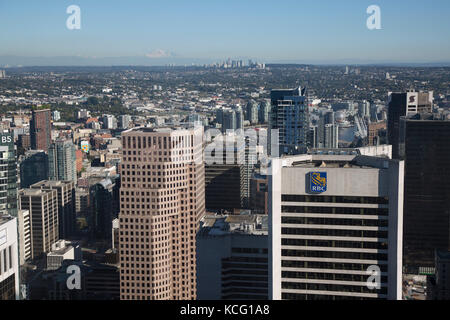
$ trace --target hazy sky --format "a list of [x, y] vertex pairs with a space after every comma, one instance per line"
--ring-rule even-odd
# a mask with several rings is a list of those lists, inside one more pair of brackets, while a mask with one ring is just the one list
[[[248, 57], [259, 59], [266, 62], [291, 61], [301, 62], [350, 60], [355, 61], [436, 62], [450, 62], [450, 0], [258, 0], [82, 0], [0, 0], [0, 56], [32, 56], [36, 57], [75, 56], [94, 58], [115, 57], [146, 57], [152, 61], [169, 57], [176, 59], [208, 59], [219, 60], [227, 58]], [[66, 28], [67, 13], [66, 8], [73, 3], [81, 8], [81, 30], [70, 30]], [[374, 4], [381, 7], [381, 30], [367, 30], [367, 7]]]

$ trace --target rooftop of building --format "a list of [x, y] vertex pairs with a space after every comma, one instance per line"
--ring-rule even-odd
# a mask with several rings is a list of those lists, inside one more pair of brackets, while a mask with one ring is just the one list
[[68, 184], [75, 183], [72, 181], [65, 181], [47, 180], [43, 180], [41, 181], [36, 183], [30, 186], [30, 188], [34, 188], [49, 187], [58, 187]]
[[417, 114], [401, 117], [409, 121], [437, 121], [435, 122], [442, 121], [449, 122], [450, 120], [450, 113], [417, 113]]
[[281, 167], [292, 167], [315, 168], [348, 168], [371, 169], [386, 169], [389, 167], [389, 163], [395, 162], [399, 162], [399, 160], [393, 160], [386, 157], [380, 157], [361, 155], [346, 155], [338, 154], [340, 155], [318, 154], [309, 154], [307, 155], [285, 156], [275, 161], [280, 161]]
[[29, 188], [27, 189], [23, 189], [19, 190], [20, 195], [33, 196], [39, 196], [47, 194], [45, 193], [56, 192], [56, 190], [46, 190], [35, 188]]
[[240, 215], [205, 215], [201, 220], [201, 227], [198, 235], [203, 237], [210, 236], [222, 236], [232, 234], [257, 235], [268, 235], [268, 215], [244, 214]]
[[15, 218], [9, 215], [0, 215], [0, 225], [1, 225], [13, 219]]
[[136, 132], [149, 133], [166, 133], [177, 132], [182, 131], [187, 129], [185, 127], [177, 126], [164, 126], [162, 127], [137, 127], [129, 129], [123, 132], [124, 133]]

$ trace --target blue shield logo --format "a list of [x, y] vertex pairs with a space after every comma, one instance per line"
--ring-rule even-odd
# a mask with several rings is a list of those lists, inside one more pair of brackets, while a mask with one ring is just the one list
[[311, 172], [310, 175], [310, 191], [314, 193], [322, 193], [326, 191], [327, 189], [327, 173], [325, 172]]

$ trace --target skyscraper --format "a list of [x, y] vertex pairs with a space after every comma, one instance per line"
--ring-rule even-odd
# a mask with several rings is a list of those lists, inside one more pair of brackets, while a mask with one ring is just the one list
[[19, 191], [20, 209], [23, 210], [28, 210], [30, 215], [31, 235], [32, 242], [31, 243], [31, 259], [37, 258], [43, 254], [51, 251], [51, 248], [54, 243], [59, 240], [58, 223], [58, 194], [56, 190], [27, 189], [23, 189]]
[[400, 131], [399, 125], [400, 121], [400, 117], [420, 113], [432, 113], [433, 97], [433, 92], [422, 92], [408, 91], [410, 92], [398, 93], [388, 93], [388, 120], [387, 124], [388, 138], [388, 143], [393, 146], [393, 159], [399, 159], [399, 141]]
[[271, 95], [271, 102], [272, 106], [270, 115], [269, 134], [273, 134], [272, 130], [279, 129], [279, 149], [280, 154], [299, 154], [306, 153], [308, 145], [309, 125], [309, 116], [308, 107], [305, 94], [307, 89], [299, 87], [295, 89], [286, 89], [272, 90]]
[[7, 131], [0, 134], [0, 214], [9, 214], [16, 217], [17, 213], [18, 200], [17, 195], [17, 172], [16, 151], [14, 143], [13, 134]]
[[76, 226], [76, 218], [75, 187], [75, 182], [71, 181], [52, 181], [44, 180], [30, 186], [30, 188], [34, 189], [51, 190], [56, 190], [58, 198], [58, 217], [59, 239], [67, 239], [75, 234]]
[[49, 173], [48, 164], [49, 166], [48, 155], [42, 150], [30, 150], [26, 152], [24, 157], [20, 164], [20, 184], [21, 188], [27, 188], [31, 185], [40, 181], [49, 179]]
[[450, 251], [450, 124], [450, 120], [436, 119], [430, 114], [417, 114], [412, 116], [402, 117], [400, 121], [400, 157], [405, 160], [405, 203], [404, 226], [404, 263], [407, 269], [414, 273], [431, 271], [434, 266], [434, 250]]
[[19, 260], [18, 247], [17, 218], [9, 216], [4, 216], [0, 215], [0, 300], [19, 300], [19, 266], [18, 264]]
[[253, 125], [258, 123], [258, 105], [255, 100], [251, 100], [247, 103], [246, 110], [247, 120]]
[[226, 210], [231, 211], [242, 208], [246, 191], [245, 188], [245, 142], [243, 137], [232, 134], [218, 137], [212, 142], [206, 146], [205, 153], [205, 194], [206, 208], [210, 210]]
[[77, 177], [76, 168], [76, 160], [75, 147], [71, 140], [58, 140], [50, 146], [48, 153], [49, 157], [49, 176], [50, 180], [68, 181], [72, 181], [76, 182]]
[[32, 112], [32, 118], [30, 122], [30, 128], [31, 148], [35, 150], [44, 150], [46, 153], [51, 143], [51, 113], [50, 109], [33, 109]]
[[[269, 266], [272, 287], [270, 291], [273, 299], [305, 300], [374, 299], [390, 299], [397, 300], [402, 298], [402, 229], [403, 207], [403, 161], [355, 155], [299, 155], [272, 160], [272, 173], [269, 178]], [[369, 279], [373, 272], [378, 272], [378, 278]]]
[[199, 227], [199, 219], [205, 213], [204, 186], [204, 165], [202, 159], [203, 127], [190, 129], [164, 128], [155, 129], [147, 128], [135, 128], [122, 133], [123, 152], [121, 165], [120, 212], [120, 249], [121, 299], [155, 300], [166, 299], [196, 299], [196, 248], [195, 237]]
[[258, 119], [259, 123], [263, 124], [264, 123], [268, 123], [269, 119], [270, 109], [270, 101], [265, 100], [261, 102], [258, 113]]

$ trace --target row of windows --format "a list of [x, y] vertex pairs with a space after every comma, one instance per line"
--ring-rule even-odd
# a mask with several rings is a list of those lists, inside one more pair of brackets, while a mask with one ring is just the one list
[[373, 242], [351, 241], [322, 240], [297, 239], [286, 239], [284, 237], [281, 241], [281, 245], [292, 246], [299, 246], [322, 247], [352, 248], [373, 249], [383, 249], [387, 250], [388, 246], [387, 242]]
[[369, 215], [373, 215], [388, 216], [389, 211], [388, 208], [359, 208], [337, 207], [319, 207], [297, 206], [281, 206], [281, 213], [314, 213], [337, 214], [352, 214]]
[[13, 259], [12, 246], [9, 246], [9, 247], [2, 250], [0, 250], [0, 275], [3, 273], [5, 273], [11, 269], [13, 268]]
[[379, 289], [369, 289], [369, 287], [365, 285], [359, 286], [346, 285], [324, 284], [299, 283], [298, 283], [282, 282], [282, 289], [305, 290], [332, 291], [342, 292], [361, 293], [370, 293], [383, 294], [387, 294], [387, 287], [382, 287]]
[[[334, 300], [361, 300], [372, 299], [370, 298], [361, 297], [353, 296], [342, 296], [330, 295], [308, 294], [286, 293], [282, 293], [282, 299], [287, 300], [325, 300], [329, 301]], [[371, 298], [374, 299], [378, 299], [376, 298]]]
[[324, 229], [316, 229], [294, 228], [282, 228], [282, 235], [315, 235], [319, 236], [342, 237], [352, 237], [375, 238], [383, 238], [387, 239], [387, 231], [374, 231], [352, 230], [346, 230]]
[[[370, 275], [365, 275], [343, 274], [328, 273], [308, 272], [302, 272], [286, 271], [282, 271], [282, 278], [305, 279], [325, 280], [346, 281], [365, 282], [370, 279]], [[380, 282], [387, 284], [388, 280], [387, 276], [381, 276]]]
[[362, 219], [342, 219], [322, 218], [300, 217], [288, 217], [284, 216], [281, 220], [282, 223], [289, 224], [300, 224], [323, 225], [332, 225], [355, 226], [361, 226], [384, 227], [388, 227], [388, 220], [385, 219], [381, 220], [376, 220], [372, 219], [368, 220]]
[[374, 253], [352, 252], [346, 252], [324, 251], [314, 251], [298, 250], [282, 249], [282, 257], [316, 257], [323, 258], [346, 259], [371, 260], [382, 260], [387, 261], [387, 254], [381, 253]]
[[282, 195], [281, 201], [290, 202], [316, 202], [339, 203], [345, 203], [368, 204], [388, 204], [389, 202], [387, 197], [363, 197], [341, 196], [325, 196], [303, 195]]

